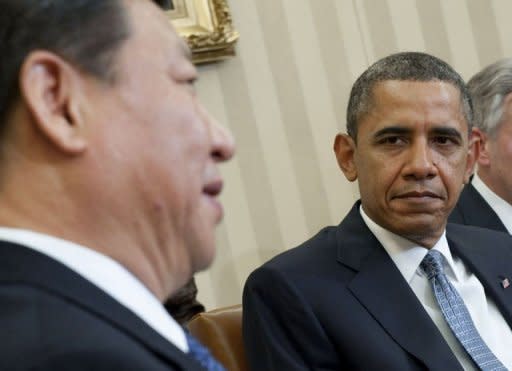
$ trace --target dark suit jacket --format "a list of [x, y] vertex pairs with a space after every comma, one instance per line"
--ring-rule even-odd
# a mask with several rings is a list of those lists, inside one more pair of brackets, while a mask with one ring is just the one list
[[[243, 306], [243, 331], [247, 355], [253, 370], [440, 370], [463, 370], [455, 356], [394, 263], [360, 217], [358, 202], [338, 227], [327, 227], [305, 243], [276, 257], [251, 274], [244, 289]], [[504, 277], [512, 278], [512, 238], [508, 235], [478, 228], [450, 224], [447, 228], [447, 237], [452, 253], [460, 257], [481, 282], [500, 310], [508, 324], [512, 325], [512, 287], [504, 290], [500, 284]]]
[[130, 370], [136, 371], [149, 370], [161, 371], [168, 370], [200, 370], [201, 366], [158, 334], [137, 316], [94, 285], [60, 263], [42, 254], [22, 246], [0, 241], [0, 370], [18, 371], [31, 370], [93, 370], [97, 371]]
[[471, 183], [468, 183], [464, 188], [454, 209], [449, 217], [449, 222], [453, 223], [476, 226], [495, 230], [508, 233], [508, 231], [498, 216], [488, 203], [484, 199]]

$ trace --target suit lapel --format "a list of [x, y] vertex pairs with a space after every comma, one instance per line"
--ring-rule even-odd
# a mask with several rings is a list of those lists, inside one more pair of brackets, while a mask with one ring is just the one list
[[507, 233], [508, 231], [495, 212], [471, 183], [466, 186], [461, 194], [460, 199], [457, 205], [462, 211], [466, 224], [483, 227]]
[[0, 242], [0, 282], [17, 282], [42, 288], [55, 295], [63, 297], [73, 305], [78, 306], [87, 311], [138, 341], [149, 350], [168, 363], [184, 369], [189, 369], [199, 366], [190, 360], [188, 356], [150, 327], [146, 323], [127, 308], [120, 304], [107, 294], [65, 266], [44, 255], [23, 246]]
[[[338, 242], [338, 261], [358, 271], [348, 287], [352, 293], [385, 330], [401, 347], [421, 361], [430, 369], [440, 369], [461, 370], [461, 367], [437, 328], [428, 315], [412, 290], [386, 252], [364, 223], [356, 206], [340, 226]], [[351, 246], [345, 250], [343, 246]]]
[[[481, 233], [474, 233], [469, 236], [463, 227], [455, 225], [448, 225], [447, 230], [448, 241], [452, 251], [463, 260], [466, 265], [478, 278], [484, 287], [485, 291], [493, 300], [499, 309], [507, 323], [512, 329], [512, 287], [504, 288], [502, 283], [507, 278], [512, 286], [512, 239], [508, 235], [502, 234], [496, 234], [492, 231], [482, 230]], [[497, 243], [489, 245], [489, 241], [493, 241], [493, 236]], [[502, 238], [504, 243], [498, 243], [498, 238]], [[489, 249], [492, 249], [491, 254]]]
[[[73, 298], [83, 305], [91, 312], [102, 318], [146, 346], [161, 358], [166, 359], [167, 363], [174, 364], [178, 366], [191, 365], [191, 361], [188, 356], [150, 327], [143, 320], [128, 309], [118, 303], [109, 296], [105, 294], [100, 297], [93, 291], [97, 288], [93, 286], [90, 290], [84, 291], [83, 295], [79, 299]], [[63, 294], [69, 297], [69, 292]]]

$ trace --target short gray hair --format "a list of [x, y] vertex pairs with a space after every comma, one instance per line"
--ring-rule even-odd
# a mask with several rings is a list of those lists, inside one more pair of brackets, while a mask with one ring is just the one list
[[448, 82], [455, 86], [460, 92], [462, 110], [469, 129], [471, 128], [473, 116], [471, 98], [465, 83], [459, 74], [448, 64], [440, 59], [425, 53], [415, 52], [404, 52], [391, 55], [379, 60], [368, 68], [356, 81], [351, 90], [347, 111], [347, 132], [356, 142], [357, 138], [358, 121], [366, 114], [369, 113], [372, 107], [373, 100], [372, 93], [373, 89], [378, 82], [390, 80], [411, 81], [441, 81]]
[[512, 58], [506, 58], [492, 64], [482, 70], [472, 77], [468, 83], [468, 88], [473, 99], [474, 111], [474, 125], [489, 135], [493, 135], [499, 123], [501, 122], [503, 114], [503, 105], [505, 97], [512, 92]]

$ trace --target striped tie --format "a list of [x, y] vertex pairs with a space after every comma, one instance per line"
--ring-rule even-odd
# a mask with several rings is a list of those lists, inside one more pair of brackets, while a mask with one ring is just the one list
[[420, 264], [421, 269], [425, 272], [432, 286], [436, 299], [445, 319], [453, 333], [480, 370], [487, 371], [506, 371], [507, 369], [497, 358], [488, 347], [479, 334], [472, 320], [469, 312], [458, 292], [448, 280], [444, 272], [442, 261], [443, 257], [439, 251], [431, 249]]

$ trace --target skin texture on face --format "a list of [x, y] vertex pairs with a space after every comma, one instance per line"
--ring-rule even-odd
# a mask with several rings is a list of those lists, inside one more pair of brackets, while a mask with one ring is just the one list
[[373, 90], [373, 104], [370, 112], [361, 118], [358, 125], [357, 144], [348, 136], [339, 134], [336, 138], [334, 149], [340, 166], [349, 181], [358, 180], [362, 206], [369, 217], [384, 228], [426, 247], [432, 247], [443, 233], [449, 213], [455, 205], [464, 182], [468, 181], [474, 159], [472, 149], [469, 145], [468, 128], [462, 113], [459, 91], [449, 83], [435, 81], [427, 82], [389, 80], [378, 83]]
[[478, 174], [488, 187], [500, 197], [512, 205], [512, 173], [510, 165], [512, 162], [512, 94], [509, 94], [505, 99], [503, 106], [503, 114], [501, 122], [498, 125], [495, 132], [490, 135], [481, 134], [481, 151], [478, 160]]
[[198, 74], [190, 59], [188, 49], [172, 28], [164, 14], [149, 1], [127, 0], [133, 31], [119, 53], [116, 67], [117, 79], [113, 86], [93, 81], [88, 86], [89, 104], [83, 114], [86, 121], [95, 122], [96, 130], [92, 131], [88, 156], [96, 173], [107, 174], [110, 180], [99, 182], [94, 202], [103, 202], [116, 210], [118, 218], [128, 224], [140, 251], [136, 254], [120, 251], [118, 260], [124, 260], [127, 266], [139, 266], [145, 261], [159, 296], [164, 298], [176, 288], [186, 283], [192, 274], [209, 266], [215, 254], [215, 228], [222, 218], [223, 210], [217, 198], [223, 187], [217, 164], [233, 156], [234, 144], [232, 137], [212, 119], [199, 102], [193, 84]]
[[[120, 47], [113, 61], [114, 81], [105, 81], [85, 72], [70, 61], [50, 51], [34, 50], [24, 59], [19, 75], [20, 97], [7, 117], [0, 154], [0, 224], [11, 227], [27, 229], [72, 241], [109, 256], [125, 267], [162, 301], [186, 284], [194, 273], [209, 266], [215, 254], [215, 227], [222, 218], [223, 210], [217, 198], [223, 187], [218, 164], [229, 159], [234, 153], [234, 141], [230, 134], [213, 120], [199, 102], [193, 85], [197, 72], [189, 57], [190, 51], [176, 33], [162, 10], [149, 0], [121, 0], [131, 33]], [[48, 212], [58, 210], [50, 218]]]

